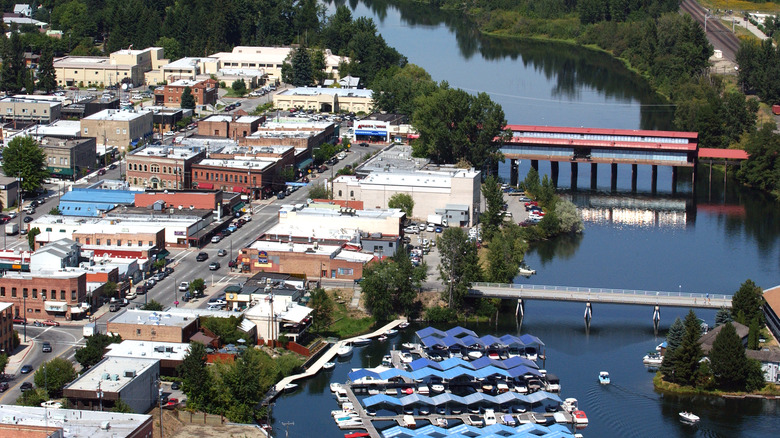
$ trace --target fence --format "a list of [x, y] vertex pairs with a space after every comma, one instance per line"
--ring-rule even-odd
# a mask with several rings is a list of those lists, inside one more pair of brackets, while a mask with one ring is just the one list
[[209, 414], [202, 412], [191, 412], [183, 410], [176, 410], [178, 419], [184, 423], [196, 424], [211, 425], [219, 426], [225, 423], [225, 416]]

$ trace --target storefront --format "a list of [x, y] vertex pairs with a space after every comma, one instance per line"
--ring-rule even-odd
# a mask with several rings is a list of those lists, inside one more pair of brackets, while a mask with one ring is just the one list
[[372, 120], [367, 121], [365, 120], [356, 120], [353, 125], [354, 135], [357, 142], [363, 141], [374, 142], [386, 142], [389, 140], [388, 135], [389, 128], [387, 122]]

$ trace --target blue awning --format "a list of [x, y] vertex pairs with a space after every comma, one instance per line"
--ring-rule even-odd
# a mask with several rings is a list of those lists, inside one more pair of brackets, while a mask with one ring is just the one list
[[387, 135], [387, 131], [377, 130], [356, 130], [354, 135], [371, 136], [385, 136]]

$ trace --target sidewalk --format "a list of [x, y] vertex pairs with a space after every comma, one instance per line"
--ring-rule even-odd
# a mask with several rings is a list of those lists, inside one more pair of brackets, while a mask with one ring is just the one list
[[27, 343], [22, 342], [13, 353], [9, 356], [9, 360], [4, 371], [5, 374], [10, 375], [17, 374], [28, 353], [30, 352], [35, 345], [35, 342], [28, 337]]

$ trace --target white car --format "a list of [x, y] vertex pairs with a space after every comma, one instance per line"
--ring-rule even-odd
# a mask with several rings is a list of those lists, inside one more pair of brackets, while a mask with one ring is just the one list
[[125, 297], [126, 299], [131, 300], [135, 299], [137, 296], [137, 295], [135, 291], [131, 291], [127, 293]]
[[211, 243], [219, 243], [221, 241], [221, 237], [218, 235], [212, 236]]
[[435, 225], [431, 223], [429, 225], [428, 223], [426, 230], [429, 232], [434, 232], [435, 230]]
[[404, 233], [413, 234], [417, 234], [418, 232], [418, 231], [417, 227], [413, 226], [409, 226], [405, 228], [404, 229]]
[[178, 285], [178, 289], [180, 292], [184, 292], [189, 291], [189, 283], [187, 282], [181, 282], [179, 286]]
[[50, 409], [61, 409], [62, 407], [62, 403], [57, 401], [50, 400], [50, 401], [43, 402], [41, 403], [41, 407], [42, 407]]

